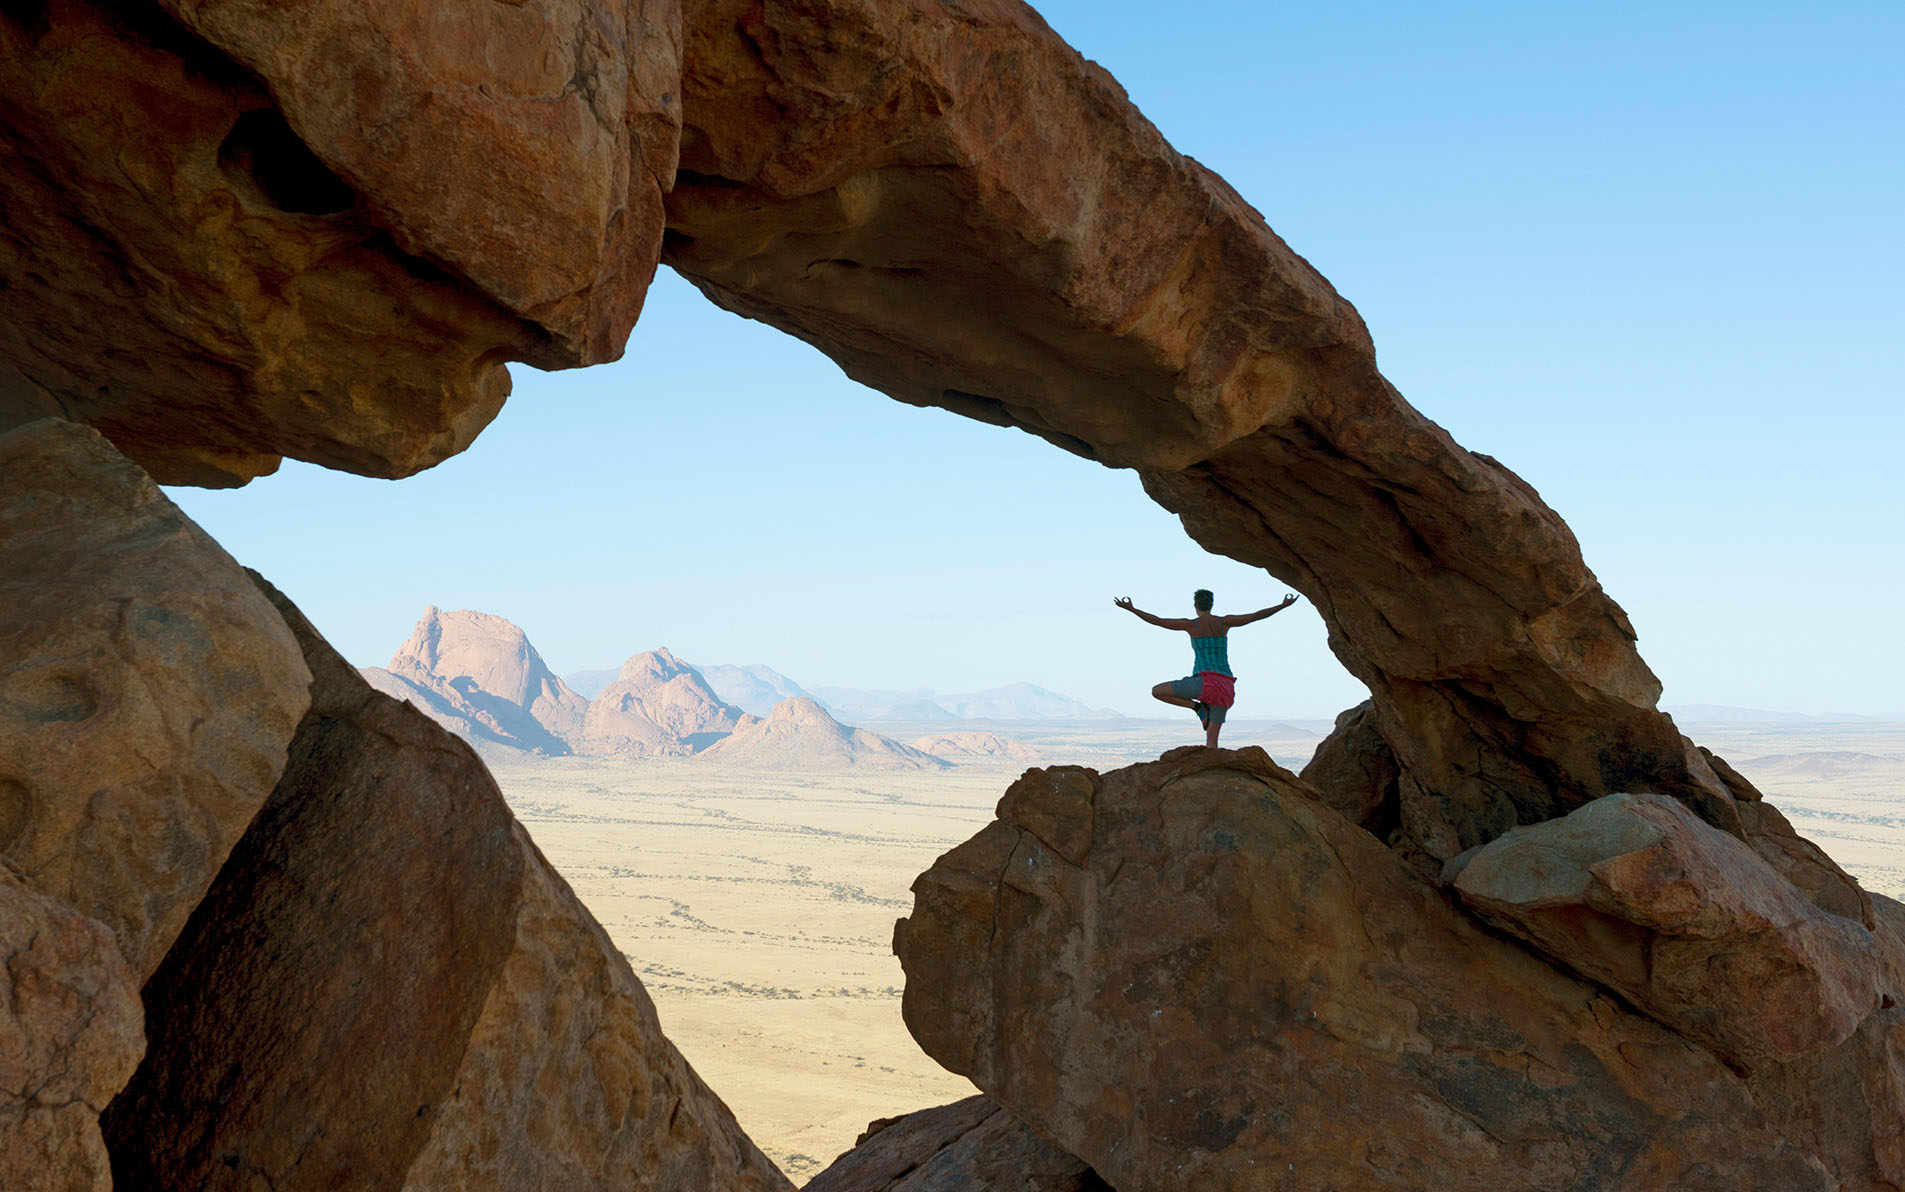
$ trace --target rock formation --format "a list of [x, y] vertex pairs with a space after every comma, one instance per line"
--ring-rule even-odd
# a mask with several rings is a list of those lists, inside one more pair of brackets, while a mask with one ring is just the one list
[[840, 724], [812, 699], [796, 698], [777, 703], [767, 718], [737, 727], [731, 735], [711, 746], [701, 755], [706, 761], [746, 768], [773, 770], [824, 770], [850, 768], [885, 770], [944, 770], [950, 763], [870, 731]]
[[103, 924], [29, 887], [0, 863], [0, 970], [7, 974], [6, 995], [0, 998], [0, 1173], [9, 1192], [107, 1192], [112, 1186], [109, 1159], [97, 1124], [100, 1112], [130, 1077], [145, 1047], [136, 977], [120, 953], [111, 932]]
[[516, 825], [478, 758], [419, 712], [372, 691], [283, 598], [272, 593], [316, 675], [311, 710], [300, 725], [285, 775], [144, 994], [151, 1048], [105, 1121], [119, 1185], [151, 1189], [330, 1188], [347, 1175], [353, 1186], [501, 1190], [534, 1187], [775, 1190], [789, 1187], [660, 1033], [651, 1004], [624, 959]]
[[47, 419], [0, 435], [0, 838], [0, 858], [32, 888], [107, 925], [141, 981], [156, 967], [233, 846], [276, 783], [307, 698], [310, 675], [291, 635], [239, 566], [94, 430]]
[[736, 729], [745, 714], [720, 700], [699, 673], [663, 648], [632, 656], [622, 667], [618, 678], [588, 703], [578, 752], [632, 756], [683, 755], [704, 749]]
[[1083, 1162], [1040, 1140], [1019, 1120], [982, 1095], [870, 1124], [851, 1149], [803, 1186], [803, 1192], [1112, 1192]]
[[[896, 928], [895, 946], [907, 971], [905, 1019], [926, 1050], [1119, 1187], [1190, 1187], [1785, 1189], [1888, 1186], [1905, 1180], [1897, 1136], [1833, 1079], [1879, 1091], [1896, 1117], [1899, 1062], [1877, 1039], [1905, 1037], [1898, 1007], [1846, 994], [1831, 1030], [1788, 1033], [1780, 1045], [1812, 1052], [1776, 1079], [1742, 1076], [1667, 1017], [1656, 1018], [1475, 924], [1405, 863], [1259, 752], [1181, 749], [1154, 763], [1101, 775], [1075, 766], [1031, 771], [1006, 794], [997, 821], [943, 858], [915, 884], [916, 910]], [[1691, 879], [1732, 880], [1744, 846], [1718, 832], [1696, 833], [1702, 848], [1733, 848], [1721, 871], [1701, 871], [1683, 836], [1659, 829], [1674, 845], [1616, 865], [1643, 892], [1681, 861]], [[1717, 921], [1742, 937], [1774, 901], [1779, 915], [1817, 914], [1764, 867]], [[1769, 967], [1749, 961], [1707, 970], [1704, 996], [1751, 1003]], [[1878, 980], [1894, 999], [1904, 951], [1869, 933], [1856, 946], [1885, 953]], [[1725, 892], [1659, 885], [1656, 913]], [[1836, 1047], [1849, 1017], [1858, 1032]]]
[[676, 146], [679, 13], [665, 0], [603, 4], [297, 5], [273, 8], [204, 0], [127, 8], [97, 0], [48, 0], [0, 14], [0, 159], [0, 259], [9, 295], [0, 312], [0, 428], [49, 413], [90, 422], [165, 483], [231, 484], [271, 470], [281, 454], [373, 475], [407, 475], [464, 449], [501, 406], [510, 358], [553, 368], [618, 356], [653, 270]]
[[986, 761], [1009, 761], [1035, 763], [1041, 759], [1038, 751], [1018, 740], [1001, 737], [994, 733], [979, 731], [955, 731], [922, 737], [913, 742], [912, 747], [922, 752], [954, 762]]
[[520, 628], [500, 616], [467, 610], [447, 612], [432, 606], [421, 617], [408, 640], [397, 650], [382, 673], [367, 667], [364, 677], [386, 695], [410, 699], [429, 716], [476, 743], [551, 755], [568, 753], [581, 739], [587, 700], [570, 689], [550, 671]]
[[1437, 860], [1615, 789], [1726, 797], [1688, 762], [1622, 610], [1601, 591], [1564, 522], [1504, 465], [1464, 450], [1402, 399], [1377, 371], [1370, 336], [1356, 312], [1222, 180], [1172, 149], [1112, 81], [1015, 0], [985, 0], [950, 10], [929, 0], [758, 5], [746, 0], [687, 0], [681, 169], [669, 198], [664, 258], [723, 307], [782, 328], [825, 351], [856, 379], [900, 399], [1024, 429], [1090, 459], [1140, 470], [1146, 487], [1206, 548], [1264, 568], [1309, 596], [1329, 624], [1332, 649], [1375, 694], [1374, 724], [1397, 761], [1404, 831]]

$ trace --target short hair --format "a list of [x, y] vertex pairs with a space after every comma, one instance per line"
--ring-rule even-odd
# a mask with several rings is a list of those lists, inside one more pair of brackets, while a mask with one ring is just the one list
[[1194, 606], [1197, 610], [1206, 612], [1211, 611], [1214, 605], [1214, 594], [1208, 589], [1197, 589], [1193, 595]]

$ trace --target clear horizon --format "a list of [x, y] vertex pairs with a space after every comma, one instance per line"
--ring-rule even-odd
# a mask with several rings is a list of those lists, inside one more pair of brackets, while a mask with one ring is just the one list
[[[1527, 478], [1574, 528], [1589, 563], [1641, 632], [1640, 650], [1667, 687], [1662, 702], [1905, 719], [1905, 632], [1895, 611], [1905, 572], [1905, 471], [1895, 457], [1905, 434], [1905, 232], [1905, 161], [1884, 149], [1905, 125], [1905, 87], [1894, 62], [1905, 10], [1869, 4], [1798, 13], [1766, 5], [1617, 6], [1567, 14], [1480, 3], [1432, 10], [1364, 3], [1300, 12], [1211, 3], [1182, 5], [1161, 22], [1152, 6], [1071, 1], [1037, 6], [1063, 35], [1109, 68], [1178, 148], [1218, 170], [1365, 315], [1387, 376], [1424, 413]], [[971, 691], [1020, 681], [1151, 719], [1150, 684], [1184, 673], [1185, 644], [1112, 608], [1114, 595], [1178, 616], [1196, 587], [1215, 588], [1221, 612], [1270, 605], [1286, 590], [1257, 570], [1203, 553], [1126, 473], [1107, 470], [1020, 434], [902, 405], [856, 385], [805, 344], [718, 310], [664, 269], [621, 363], [556, 375], [514, 366], [515, 396], [466, 454], [395, 485], [296, 464], [233, 492], [167, 491], [239, 560], [272, 578], [354, 664], [383, 665], [427, 604], [494, 612], [520, 624], [558, 675], [604, 666], [659, 645], [695, 662], [767, 665], [804, 685]], [[1238, 719], [1321, 719], [1367, 695], [1327, 652], [1322, 622], [1307, 605], [1237, 633]]]

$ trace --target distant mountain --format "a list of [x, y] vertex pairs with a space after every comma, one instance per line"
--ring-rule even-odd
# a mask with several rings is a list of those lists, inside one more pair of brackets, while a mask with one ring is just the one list
[[913, 748], [943, 759], [956, 762], [1009, 761], [1036, 763], [1042, 759], [1038, 751], [1022, 742], [981, 731], [953, 731], [919, 738], [912, 743]]
[[1705, 704], [1664, 705], [1663, 709], [1679, 723], [1776, 724], [1874, 723], [1883, 721], [1880, 717], [1842, 713], [1811, 715], [1752, 708]]
[[702, 750], [737, 728], [748, 714], [722, 701], [700, 674], [664, 648], [635, 655], [622, 666], [615, 681], [607, 686], [587, 705], [578, 752], [635, 756], [682, 755]]
[[604, 688], [619, 677], [620, 668], [606, 668], [576, 671], [562, 676], [564, 683], [579, 694], [588, 699], [593, 699]]
[[718, 665], [695, 667], [718, 696], [724, 701], [757, 716], [767, 717], [775, 705], [789, 698], [815, 698], [812, 694], [784, 675], [763, 665], [755, 664], [746, 666]]
[[948, 762], [869, 731], [843, 725], [827, 713], [815, 699], [802, 697], [777, 703], [765, 720], [752, 720], [700, 754], [701, 760], [744, 768], [811, 771], [850, 768], [889, 770], [942, 770], [950, 767]]
[[386, 668], [366, 668], [361, 672], [378, 690], [409, 701], [442, 724], [476, 743], [526, 752], [556, 755], [571, 753], [580, 735], [587, 702], [551, 672], [521, 629], [505, 618], [471, 610], [446, 611], [433, 606], [426, 609], [407, 641], [396, 651]]
[[854, 722], [922, 722], [972, 720], [1023, 721], [1078, 721], [1123, 719], [1123, 713], [1093, 707], [1035, 685], [1022, 682], [983, 691], [943, 696], [928, 689], [892, 690], [827, 687], [815, 688], [815, 694], [837, 715]]

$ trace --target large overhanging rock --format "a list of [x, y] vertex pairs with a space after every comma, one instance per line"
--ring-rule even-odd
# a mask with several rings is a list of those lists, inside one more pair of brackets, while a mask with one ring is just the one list
[[173, 0], [181, 25], [155, 5], [49, 0], [0, 10], [0, 429], [47, 413], [93, 424], [164, 483], [233, 484], [274, 468], [281, 454], [371, 475], [404, 476], [460, 452], [495, 415], [508, 392], [507, 359], [556, 367], [618, 356], [653, 270], [660, 238], [660, 197], [674, 165], [678, 17], [668, 0], [621, 3], [246, 4]]
[[1659, 791], [1687, 797], [1731, 830], [1728, 793], [1712, 775], [1691, 769], [1621, 609], [1601, 591], [1564, 522], [1505, 466], [1460, 447], [1383, 380], [1359, 315], [1220, 178], [1172, 149], [1103, 70], [1084, 60], [1017, 0], [979, 0], [952, 8], [932, 0], [687, 0], [681, 171], [670, 197], [664, 259], [724, 307], [785, 329], [831, 355], [852, 376], [899, 399], [1022, 428], [1087, 457], [1141, 471], [1145, 486], [1204, 546], [1266, 569], [1310, 595], [1329, 624], [1336, 654], [1376, 694], [1372, 721], [1400, 763], [1400, 817], [1414, 844], [1442, 861], [1519, 823], [1543, 820], [1614, 789]]
[[300, 727], [285, 775], [146, 990], [149, 1054], [103, 1122], [120, 1186], [165, 1190], [362, 1187], [510, 1192], [530, 1188], [782, 1192], [790, 1187], [661, 1033], [652, 1004], [623, 957], [515, 823], [488, 773], [470, 749], [415, 709], [375, 692], [274, 592], [314, 672], [312, 708]]
[[0, 858], [33, 887], [107, 925], [141, 981], [154, 970], [277, 781], [308, 698], [310, 676], [294, 638], [239, 565], [164, 497], [151, 480], [90, 428], [45, 419], [0, 435]]
[[1827, 1054], [1859, 1062], [1835, 1084], [1796, 1082], [1775, 1096], [1750, 1085], [1707, 1051], [1473, 921], [1399, 857], [1333, 811], [1259, 751], [1186, 750], [1105, 776], [1073, 766], [1031, 772], [1007, 793], [996, 822], [940, 859], [915, 885], [915, 912], [896, 928], [895, 947], [906, 969], [905, 1020], [927, 1051], [1119, 1187], [1246, 1191], [1265, 1187], [1437, 1189], [1826, 1190], [1866, 1172], [1897, 1184], [1896, 1147], [1869, 1125], [1858, 1093], [1895, 1086], [1897, 1065], [1882, 1058], [1896, 1010]]

